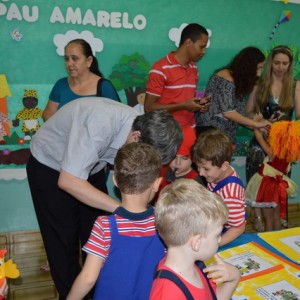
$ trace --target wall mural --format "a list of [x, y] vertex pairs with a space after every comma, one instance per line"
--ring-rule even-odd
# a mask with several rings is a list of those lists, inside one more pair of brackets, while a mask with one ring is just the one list
[[[300, 79], [300, 45], [290, 43], [296, 39], [282, 37], [289, 34], [290, 23], [295, 22], [299, 19], [299, 13], [293, 9], [300, 1], [262, 1], [254, 0], [245, 12], [255, 17], [257, 11], [257, 19], [251, 18], [252, 25], [245, 21], [244, 26], [249, 34], [243, 34], [244, 42], [232, 36], [232, 28], [236, 30], [235, 34], [243, 30], [244, 17], [240, 13], [240, 8], [231, 0], [221, 16], [218, 8], [224, 0], [216, 0], [214, 4], [207, 0], [202, 0], [194, 4], [194, 11], [185, 6], [185, 1], [179, 0], [177, 7], [182, 7], [182, 14], [178, 14], [175, 6], [171, 8], [160, 4], [149, 4], [146, 0], [142, 6], [140, 1], [133, 0], [130, 6], [120, 1], [104, 4], [85, 2], [78, 6], [76, 1], [70, 1], [66, 4], [56, 1], [20, 1], [1, 0], [0, 5], [0, 51], [7, 54], [8, 59], [0, 61], [0, 116], [0, 172], [0, 179], [25, 178], [27, 174], [18, 172], [23, 169], [29, 156], [29, 146], [31, 138], [42, 124], [42, 113], [54, 82], [64, 72], [63, 65], [64, 46], [72, 39], [82, 38], [89, 42], [107, 78], [111, 80], [119, 94], [122, 102], [137, 109], [142, 113], [148, 73], [153, 63], [178, 45], [182, 29], [190, 22], [198, 22], [209, 29], [209, 49], [205, 57], [201, 62], [199, 84], [197, 94], [203, 95], [206, 82], [215, 69], [224, 66], [242, 47], [256, 44], [267, 55], [273, 46], [283, 43], [291, 47], [295, 56], [295, 76]], [[244, 165], [243, 156], [247, 153], [249, 142], [252, 132], [243, 127], [239, 127], [235, 164]], [[265, 22], [258, 25], [265, 36], [258, 45], [251, 28], [259, 22]], [[263, 5], [262, 13], [266, 18], [261, 17], [256, 5]], [[265, 13], [270, 11], [271, 3], [273, 9], [269, 15]], [[199, 11], [203, 13], [199, 21]], [[228, 18], [233, 25], [228, 25]]]
[[[27, 162], [30, 155], [29, 147], [32, 137], [40, 127], [43, 122], [42, 118], [43, 110], [39, 106], [38, 91], [34, 89], [24, 89], [24, 94], [22, 99], [23, 107], [18, 111], [14, 112], [15, 115], [8, 116], [7, 104], [6, 97], [3, 97], [3, 113], [0, 114], [0, 135], [0, 144], [3, 148], [0, 152], [0, 168], [10, 168], [15, 169], [21, 167], [22, 169]], [[123, 55], [119, 60], [117, 64], [112, 67], [112, 71], [109, 77], [118, 92], [122, 91], [125, 96], [121, 102], [135, 108], [142, 113], [144, 112], [143, 106], [145, 97], [145, 89], [148, 75], [151, 65], [143, 56], [136, 52], [131, 55]], [[53, 38], [53, 44], [55, 45], [57, 55], [64, 57], [64, 48], [68, 42], [74, 39], [84, 39], [90, 44], [94, 55], [103, 51], [104, 43], [100, 38], [95, 37], [93, 33], [87, 30], [80, 32], [73, 30], [68, 30], [65, 34], [61, 33], [55, 34]], [[179, 28], [171, 28], [169, 31], [169, 39], [178, 47], [182, 30], [188, 23], [182, 23]], [[4, 96], [12, 96], [5, 75], [3, 73], [0, 78]], [[23, 37], [17, 28], [12, 33], [12, 38], [19, 42]], [[11, 173], [6, 169], [5, 178], [9, 179]], [[212, 31], [208, 29], [209, 35], [211, 37]], [[15, 129], [20, 126], [19, 130]], [[208, 48], [210, 41], [208, 41]]]

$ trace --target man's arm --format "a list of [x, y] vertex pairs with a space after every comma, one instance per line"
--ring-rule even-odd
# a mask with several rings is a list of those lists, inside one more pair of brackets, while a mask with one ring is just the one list
[[116, 201], [111, 197], [99, 190], [93, 186], [86, 180], [81, 179], [63, 170], [61, 170], [58, 182], [58, 186], [62, 189], [70, 194], [81, 202], [93, 207], [104, 210], [109, 212], [113, 212], [119, 205], [120, 207], [120, 202]]

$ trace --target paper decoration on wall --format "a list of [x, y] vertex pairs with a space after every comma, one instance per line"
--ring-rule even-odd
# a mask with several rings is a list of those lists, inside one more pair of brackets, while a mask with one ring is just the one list
[[0, 145], [6, 144], [4, 137], [8, 136], [9, 134], [5, 128], [6, 127], [8, 127], [4, 125], [8, 125], [9, 128], [12, 127], [12, 123], [8, 118], [8, 116], [3, 114], [4, 113], [0, 113]]
[[19, 29], [14, 29], [11, 33], [12, 40], [13, 38], [14, 40], [19, 42], [22, 38], [24, 36], [20, 33]]
[[38, 102], [37, 91], [35, 90], [29, 90], [25, 89], [24, 92], [23, 103], [24, 107], [17, 113], [16, 118], [13, 122], [14, 127], [19, 126], [20, 121], [23, 120], [22, 131], [24, 134], [24, 139], [20, 138], [18, 142], [20, 144], [24, 143], [27, 140], [31, 140], [32, 137], [40, 127], [39, 118], [42, 118], [43, 110], [37, 107]]
[[8, 110], [7, 101], [6, 97], [11, 97], [12, 95], [5, 75], [4, 74], [0, 74], [0, 113], [1, 117], [0, 124], [0, 132], [1, 138], [0, 136], [0, 141], [3, 141], [3, 137], [5, 136], [9, 136], [10, 134], [10, 128], [8, 118]]
[[279, 20], [275, 25], [269, 38], [270, 39], [272, 39], [275, 33], [275, 31], [279, 25], [290, 20], [291, 16], [291, 11], [288, 11], [286, 10], [282, 12]]
[[[175, 43], [176, 47], [180, 47], [179, 46], [182, 30], [189, 24], [185, 23], [182, 23], [179, 28], [171, 28], [169, 31], [169, 39]], [[212, 31], [209, 29], [207, 29], [209, 36], [209, 38], [210, 38], [212, 34]], [[210, 44], [210, 39], [209, 39], [208, 40], [207, 47], [205, 48], [209, 48]]]
[[300, 0], [273, 0], [271, 1], [282, 2], [286, 4], [289, 3], [300, 4]]
[[96, 52], [102, 52], [102, 51], [104, 47], [103, 42], [101, 39], [94, 37], [93, 33], [89, 31], [83, 31], [80, 33], [71, 29], [64, 34], [58, 34], [54, 35], [53, 40], [54, 43], [57, 48], [56, 51], [58, 55], [63, 56], [64, 54], [64, 48], [69, 41], [76, 39], [83, 39], [90, 44], [94, 56]]
[[122, 55], [117, 64], [112, 67], [112, 71], [109, 77], [117, 91], [124, 91], [128, 105], [132, 107], [136, 106], [138, 103], [138, 98], [140, 94], [145, 92], [146, 84], [150, 68], [150, 64], [143, 56], [136, 52], [130, 55]]

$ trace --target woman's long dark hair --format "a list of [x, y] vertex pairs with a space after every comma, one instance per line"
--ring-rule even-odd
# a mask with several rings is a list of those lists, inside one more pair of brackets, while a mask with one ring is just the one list
[[235, 95], [238, 97], [242, 97], [250, 94], [254, 87], [257, 81], [257, 64], [264, 62], [265, 58], [264, 54], [256, 47], [246, 47], [239, 52], [233, 59], [231, 63], [226, 68], [229, 69], [234, 80], [235, 86]]
[[89, 69], [90, 69], [91, 72], [101, 77], [103, 77], [103, 75], [100, 70], [99, 67], [97, 59], [93, 54], [90, 44], [83, 39], [74, 39], [67, 44], [66, 47], [71, 44], [74, 43], [75, 43], [81, 46], [83, 53], [87, 58], [90, 56], [92, 56], [93, 60], [91, 65]]

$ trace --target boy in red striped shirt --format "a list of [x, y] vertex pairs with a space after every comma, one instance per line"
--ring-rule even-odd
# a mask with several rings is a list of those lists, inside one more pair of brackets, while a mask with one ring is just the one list
[[111, 216], [99, 216], [95, 222], [89, 239], [83, 249], [87, 254], [87, 258], [81, 272], [76, 279], [67, 298], [69, 300], [81, 299], [96, 285], [93, 299], [125, 300], [148, 299], [157, 264], [164, 256], [166, 248], [156, 232], [154, 217], [154, 208], [148, 205], [159, 188], [160, 180], [161, 158], [157, 151], [150, 145], [142, 143], [130, 143], [120, 148], [115, 159], [113, 181], [119, 187], [122, 197], [122, 205], [115, 210]]
[[199, 174], [205, 177], [207, 182], [207, 188], [221, 197], [227, 205], [229, 211], [229, 215], [220, 244], [220, 246], [224, 245], [232, 241], [242, 234], [245, 230], [246, 222], [246, 215], [245, 190], [242, 182], [237, 173], [230, 164], [232, 156], [232, 144], [229, 137], [222, 131], [218, 129], [212, 129], [204, 132], [199, 135], [193, 150], [193, 158], [198, 168]]

